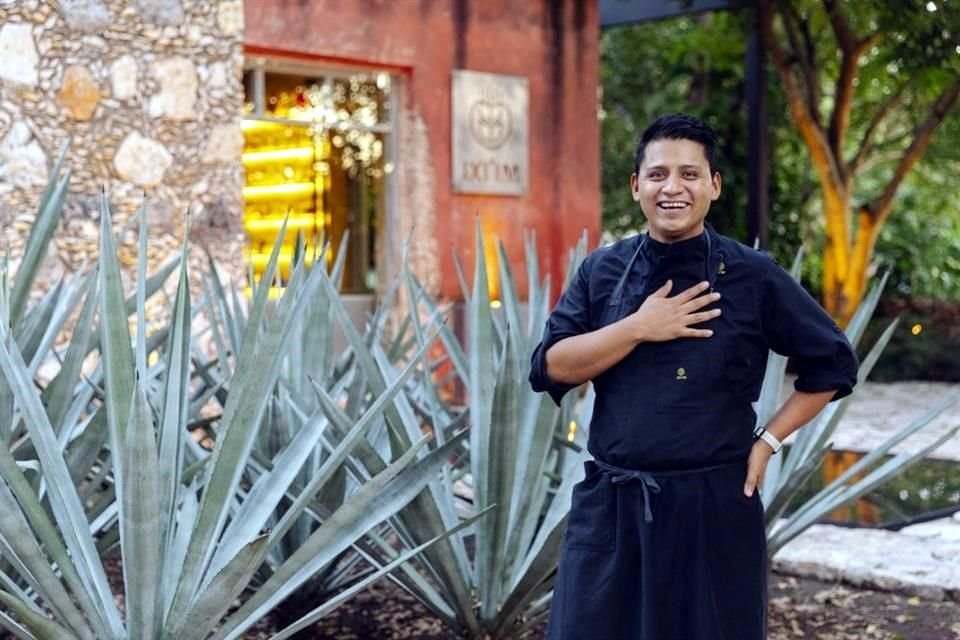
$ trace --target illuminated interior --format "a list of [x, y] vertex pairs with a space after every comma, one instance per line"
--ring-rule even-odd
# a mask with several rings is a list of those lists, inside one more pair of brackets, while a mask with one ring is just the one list
[[[245, 256], [255, 281], [260, 281], [285, 217], [287, 229], [278, 262], [280, 286], [291, 274], [299, 235], [305, 241], [304, 259], [307, 265], [323, 260], [328, 268], [346, 232], [349, 236], [342, 290], [348, 293], [366, 293], [376, 290], [376, 242], [385, 207], [385, 176], [393, 169], [385, 156], [386, 140], [390, 132], [389, 117], [390, 80], [387, 74], [356, 74], [345, 76], [313, 76], [249, 69], [244, 76], [246, 99], [244, 125], [245, 147], [242, 161], [245, 173], [243, 222], [250, 242]], [[325, 242], [332, 248], [325, 256], [320, 255]]]

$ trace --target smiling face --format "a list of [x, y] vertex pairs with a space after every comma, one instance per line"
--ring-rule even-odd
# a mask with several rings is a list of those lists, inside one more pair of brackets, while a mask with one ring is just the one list
[[671, 243], [695, 237], [703, 231], [705, 218], [712, 202], [718, 199], [721, 191], [721, 179], [719, 173], [711, 173], [702, 143], [686, 139], [656, 139], [647, 144], [638, 173], [631, 175], [631, 188], [634, 200], [639, 203], [648, 221], [650, 236], [657, 241]]

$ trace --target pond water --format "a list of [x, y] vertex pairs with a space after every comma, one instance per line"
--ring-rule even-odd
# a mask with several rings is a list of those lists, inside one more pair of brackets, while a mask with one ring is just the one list
[[[910, 524], [947, 516], [960, 510], [960, 462], [947, 460], [926, 459], [917, 463], [849, 506], [834, 511], [824, 520], [833, 523], [897, 529]], [[860, 452], [836, 450], [828, 453], [820, 472], [814, 475], [798, 495], [793, 504], [800, 504], [842, 473], [866, 454]]]

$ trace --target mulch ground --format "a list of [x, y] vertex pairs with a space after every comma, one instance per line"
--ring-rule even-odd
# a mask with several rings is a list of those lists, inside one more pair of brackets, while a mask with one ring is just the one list
[[[769, 640], [960, 640], [960, 604], [948, 601], [934, 601], [813, 580], [774, 574], [770, 576]], [[381, 582], [333, 612], [308, 635], [302, 635], [300, 639], [357, 640], [455, 640], [453, 636], [411, 597], [388, 581]], [[527, 640], [538, 640], [544, 636], [542, 629], [529, 635]]]
[[[770, 576], [769, 640], [960, 640], [960, 604], [949, 601], [934, 601], [802, 578], [774, 574]], [[455, 636], [448, 631], [415, 600], [391, 582], [383, 580], [331, 613], [311, 630], [298, 635], [297, 640], [456, 640]], [[270, 619], [266, 619], [245, 634], [246, 640], [266, 640], [277, 630]], [[528, 635], [526, 640], [540, 640], [545, 635], [542, 628]], [[0, 640], [13, 637], [0, 630]], [[111, 575], [116, 582], [120, 576]]]

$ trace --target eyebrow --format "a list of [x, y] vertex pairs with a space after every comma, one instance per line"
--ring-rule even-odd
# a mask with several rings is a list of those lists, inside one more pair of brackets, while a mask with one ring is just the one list
[[[680, 165], [680, 170], [691, 169], [702, 170], [702, 166], [695, 164], [686, 164], [684, 165]], [[646, 171], [667, 169], [668, 167], [664, 165], [655, 165], [646, 168]]]

